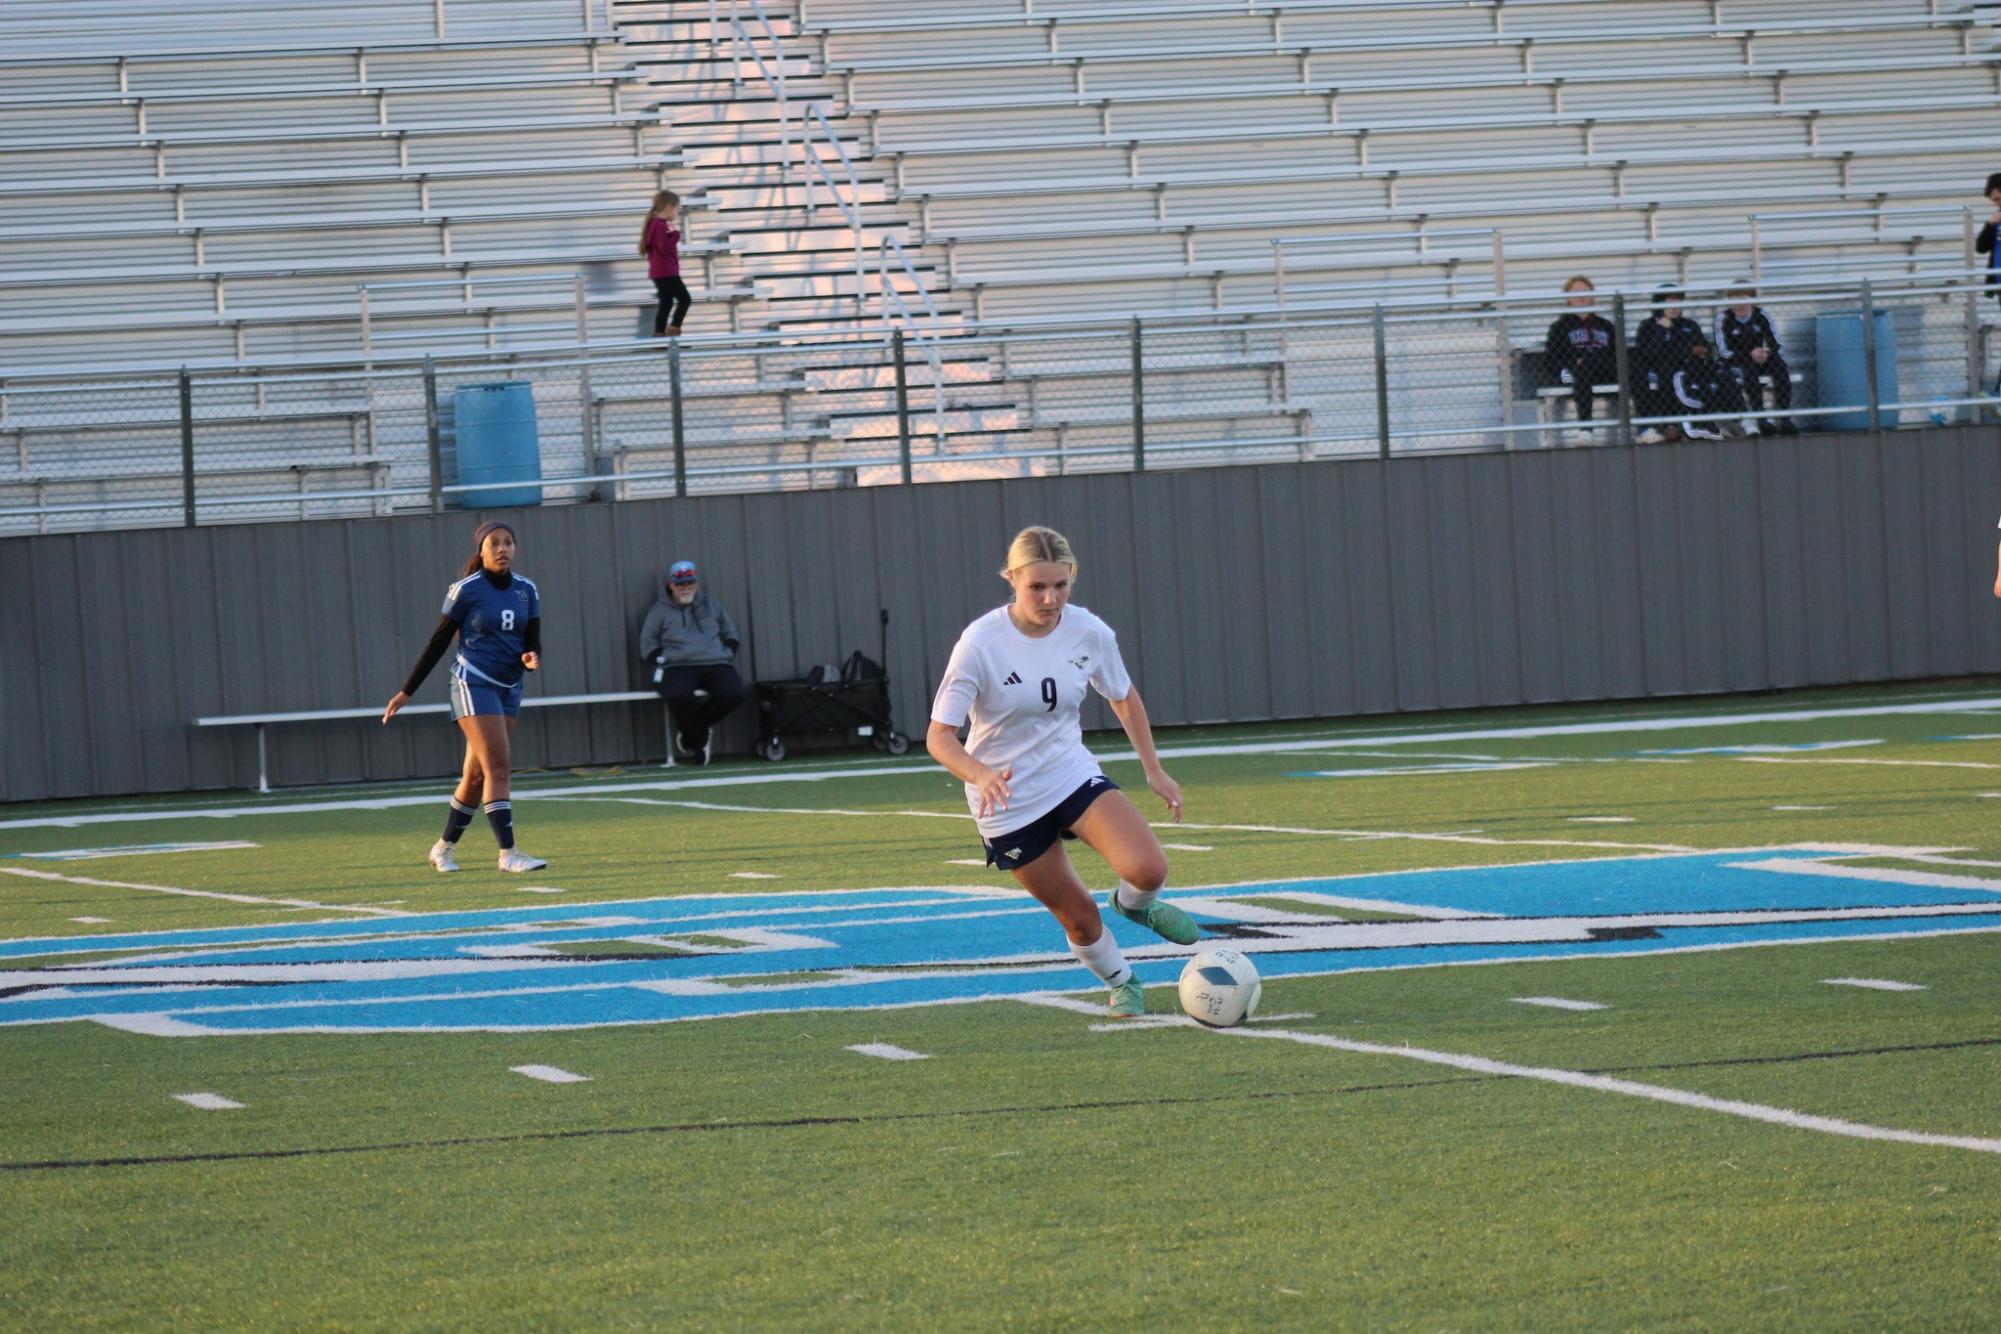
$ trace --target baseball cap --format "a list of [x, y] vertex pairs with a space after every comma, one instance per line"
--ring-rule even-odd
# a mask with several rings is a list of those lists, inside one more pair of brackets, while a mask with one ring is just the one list
[[693, 561], [679, 560], [671, 564], [668, 570], [668, 582], [672, 584], [685, 584], [699, 581], [699, 572]]

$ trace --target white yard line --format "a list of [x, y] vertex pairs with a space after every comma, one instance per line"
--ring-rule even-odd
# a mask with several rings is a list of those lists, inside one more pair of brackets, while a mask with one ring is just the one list
[[530, 1064], [510, 1068], [511, 1072], [520, 1074], [534, 1080], [557, 1084], [568, 1084], [590, 1082], [590, 1077], [577, 1074], [553, 1066]]
[[203, 1110], [229, 1110], [242, 1109], [245, 1105], [213, 1093], [205, 1092], [192, 1093], [174, 1095], [176, 1100], [195, 1108]]
[[1929, 989], [1923, 985], [1890, 980], [1840, 977], [1823, 979], [1824, 984], [1893, 992], [1906, 992], [1921, 991]]
[[254, 849], [261, 845], [246, 841], [170, 843], [83, 848], [21, 853], [15, 854], [25, 859], [71, 861], [181, 853], [185, 852]]
[[[1432, 729], [1381, 729], [1365, 735], [1319, 737], [1295, 741], [1267, 739], [1244, 742], [1162, 747], [1158, 754], [1169, 759], [1353, 749], [1420, 742], [1436, 743], [1651, 732], [1900, 715], [1939, 715], [2001, 709], [2001, 697], [1957, 698], [1944, 696], [1924, 701], [1856, 707], [1629, 717], [1592, 722], [1503, 728]], [[137, 808], [0, 821], [0, 831], [203, 818], [226, 819], [242, 817], [431, 806], [439, 802], [439, 789], [415, 795], [287, 802], [267, 801], [252, 805]], [[927, 761], [904, 764], [879, 764], [810, 771], [759, 772], [542, 789], [516, 788], [516, 799], [537, 799], [640, 792], [660, 792], [823, 782], [901, 774], [938, 773], [936, 765]], [[1138, 758], [1130, 749], [1094, 751], [1099, 762], [1125, 762]]]
[[1209, 831], [1270, 833], [1344, 838], [1358, 840], [1404, 840], [1491, 846], [1590, 848], [1623, 851], [1632, 850], [1670, 854], [1698, 852], [1702, 850], [1682, 845], [1585, 840], [1545, 839], [1509, 839], [1461, 834], [1335, 828], [1331, 829], [1290, 826], [1182, 822], [1158, 827]]
[[1741, 762], [1771, 764], [1859, 765], [1891, 767], [1924, 767], [1990, 770], [2001, 769], [2001, 764], [1981, 762], [1955, 761], [1905, 760], [1866, 758], [1793, 758], [1763, 755], [1739, 755], [1734, 757]]
[[886, 1043], [866, 1043], [847, 1046], [846, 1050], [867, 1056], [894, 1061], [910, 1061], [931, 1059], [929, 1055]]
[[1578, 1012], [1605, 1010], [1607, 1006], [1600, 1003], [1556, 997], [1538, 996], [1512, 998], [1513, 1003]]
[[0, 873], [31, 878], [94, 886], [126, 889], [180, 896], [214, 899], [247, 904], [354, 913], [383, 917], [408, 917], [409, 913], [393, 909], [356, 905], [338, 905], [298, 899], [271, 898], [130, 882], [121, 882], [85, 877], [72, 876], [25, 868], [0, 866]]
[[2001, 1155], [2001, 1139], [1939, 1134], [1876, 1126], [1624, 1079], [1556, 1068], [1527, 1066], [1480, 1057], [1413, 1047], [1361, 1042], [1322, 1034], [1280, 1029], [1238, 1027], [1213, 1031], [1229, 1036], [1287, 1041], [1364, 1055], [1392, 1057], [1488, 1075], [1524, 1079], [1632, 1097], [1847, 1138], [1960, 1149]]

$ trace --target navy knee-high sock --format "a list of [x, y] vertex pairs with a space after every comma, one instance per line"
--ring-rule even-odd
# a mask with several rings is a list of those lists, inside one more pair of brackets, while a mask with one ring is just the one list
[[477, 812], [477, 807], [462, 804], [455, 796], [451, 798], [442, 836], [443, 841], [449, 844], [455, 844], [461, 837]]
[[514, 837], [510, 800], [497, 800], [486, 804], [484, 809], [500, 849], [504, 851], [514, 847]]

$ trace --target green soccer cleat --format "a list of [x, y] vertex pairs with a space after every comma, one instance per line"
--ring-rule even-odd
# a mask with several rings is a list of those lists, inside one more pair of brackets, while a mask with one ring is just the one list
[[1137, 1017], [1145, 1014], [1144, 990], [1135, 975], [1129, 975], [1128, 980], [1110, 989], [1109, 1012], [1114, 1017]]
[[1188, 913], [1158, 898], [1146, 909], [1130, 909], [1121, 903], [1115, 887], [1108, 896], [1108, 904], [1118, 915], [1143, 926], [1172, 943], [1186, 945], [1197, 943], [1202, 937], [1201, 928]]

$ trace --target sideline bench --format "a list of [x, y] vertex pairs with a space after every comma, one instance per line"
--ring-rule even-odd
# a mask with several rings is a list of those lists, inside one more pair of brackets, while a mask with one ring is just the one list
[[[382, 707], [370, 707], [199, 717], [194, 720], [195, 727], [255, 726], [258, 749], [259, 780], [256, 790], [261, 794], [270, 794], [266, 728], [273, 724], [333, 720], [380, 718]], [[522, 708], [531, 708], [608, 703], [660, 702], [660, 696], [649, 690], [642, 690], [523, 698]], [[443, 702], [405, 705], [399, 713], [414, 714], [449, 713], [451, 707]], [[673, 766], [673, 725], [667, 709], [663, 706], [667, 735], [666, 765]]]

